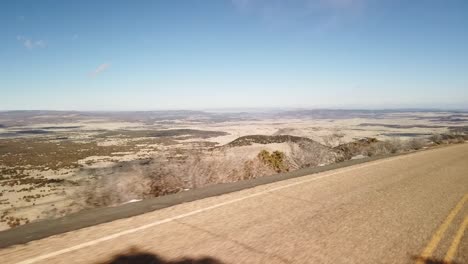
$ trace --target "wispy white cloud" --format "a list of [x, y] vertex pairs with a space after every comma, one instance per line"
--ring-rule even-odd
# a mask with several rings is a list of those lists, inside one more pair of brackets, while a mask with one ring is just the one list
[[93, 77], [94, 77], [107, 70], [111, 65], [110, 63], [104, 63], [100, 65], [93, 71], [92, 71], [90, 75]]
[[34, 39], [22, 36], [17, 36], [17, 40], [26, 48], [30, 50], [34, 49], [35, 48], [42, 48], [46, 47], [46, 42], [43, 40], [34, 40]]

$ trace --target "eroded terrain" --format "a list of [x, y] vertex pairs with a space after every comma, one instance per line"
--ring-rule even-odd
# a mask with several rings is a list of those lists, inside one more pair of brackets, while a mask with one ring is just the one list
[[51, 217], [57, 217], [91, 207], [109, 206], [222, 182], [229, 182], [258, 177], [309, 166], [319, 166], [352, 158], [420, 149], [434, 144], [463, 142], [468, 128], [468, 112], [323, 110], [297, 110], [293, 111], [270, 111], [251, 113], [222, 113], [191, 111], [127, 112], [96, 112], [21, 111], [0, 112], [0, 230]]

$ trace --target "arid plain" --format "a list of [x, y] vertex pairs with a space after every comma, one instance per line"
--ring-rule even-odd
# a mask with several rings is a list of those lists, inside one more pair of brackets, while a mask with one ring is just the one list
[[6, 229], [42, 219], [58, 217], [88, 208], [116, 205], [218, 183], [235, 181], [259, 177], [306, 167], [320, 166], [345, 160], [370, 156], [417, 150], [440, 144], [465, 142], [468, 129], [468, 113], [456, 111], [389, 110], [266, 110], [247, 112], [163, 111], [137, 112], [8, 111], [0, 114], [0, 230]]

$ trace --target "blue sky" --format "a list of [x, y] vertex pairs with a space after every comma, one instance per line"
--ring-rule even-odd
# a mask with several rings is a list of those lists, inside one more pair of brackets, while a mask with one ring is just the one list
[[225, 0], [119, 1], [15, 1], [0, 1], [0, 110], [19, 109], [126, 110], [292, 107], [316, 108], [321, 107], [358, 108], [431, 107], [468, 108], [468, 1], [353, 0]]

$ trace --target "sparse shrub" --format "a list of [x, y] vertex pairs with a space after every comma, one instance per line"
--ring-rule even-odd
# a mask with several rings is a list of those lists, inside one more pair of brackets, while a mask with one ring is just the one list
[[373, 155], [374, 151], [371, 148], [373, 145], [379, 142], [381, 142], [374, 138], [361, 138], [363, 139], [356, 140], [348, 143], [342, 144], [334, 148], [333, 149], [339, 153], [340, 157], [339, 156], [339, 161], [348, 160], [355, 156], [359, 155], [363, 155], [368, 156]]
[[398, 153], [404, 150], [404, 145], [400, 138], [393, 138], [387, 141], [386, 142], [390, 151], [392, 154]]
[[435, 134], [433, 135], [429, 138], [430, 142], [431, 142], [438, 145], [443, 143], [443, 140], [441, 135], [439, 134]]
[[113, 205], [125, 202], [134, 199], [141, 199], [151, 192], [151, 181], [146, 175], [137, 169], [135, 167], [133, 172], [118, 172], [110, 176], [101, 177], [87, 185], [80, 191], [80, 195], [84, 197], [83, 203], [83, 207], [96, 207]]
[[322, 139], [325, 145], [329, 147], [335, 147], [340, 145], [344, 143], [344, 141], [343, 139], [345, 135], [343, 133], [339, 132], [334, 132], [334, 133], [322, 137]]
[[425, 145], [425, 140], [424, 140], [420, 138], [411, 138], [413, 139], [409, 139], [406, 143], [408, 149], [413, 150], [418, 150], [424, 147]]
[[146, 196], [150, 195], [148, 196], [156, 197], [179, 192], [184, 188], [184, 183], [180, 177], [181, 176], [170, 174], [153, 174], [155, 175], [150, 175], [149, 180], [150, 188], [149, 193], [142, 193]]
[[391, 145], [389, 142], [380, 141], [375, 143], [374, 143], [369, 146], [368, 147], [366, 152], [367, 156], [375, 156], [386, 155], [390, 153], [391, 153], [392, 146]]
[[299, 142], [290, 142], [289, 144], [291, 151], [289, 157], [289, 161], [291, 169], [297, 169], [309, 167], [314, 167], [319, 165], [332, 163], [336, 161], [337, 157], [335, 151], [320, 144], [315, 142], [314, 143], [306, 141], [301, 141]]
[[389, 140], [373, 142], [373, 143], [369, 145], [367, 152], [367, 155], [370, 156], [384, 155], [393, 154], [401, 152], [405, 150], [404, 143], [398, 138], [393, 138]]
[[272, 168], [277, 172], [281, 172], [288, 171], [288, 167], [285, 163], [285, 155], [284, 153], [279, 151], [275, 151], [270, 154], [267, 150], [262, 150], [258, 155], [258, 157], [262, 162], [266, 164]]
[[133, 199], [141, 199], [160, 196], [179, 192], [185, 189], [198, 188], [212, 184], [232, 182], [264, 176], [287, 170], [284, 153], [277, 151], [268, 155], [269, 164], [265, 164], [259, 157], [252, 160], [242, 157], [229, 156], [221, 152], [211, 155], [204, 153], [192, 151], [187, 153], [183, 159], [174, 159], [170, 160], [161, 156], [155, 156], [151, 162], [144, 167], [136, 165], [117, 169], [104, 176], [99, 177], [81, 189], [74, 199], [83, 207], [93, 207], [108, 206], [123, 203]]
[[200, 154], [195, 156], [191, 155], [180, 165], [183, 174], [187, 175], [189, 179], [186, 179], [189, 184], [188, 188], [197, 188], [212, 184], [238, 181], [244, 179], [243, 169], [246, 159], [242, 157], [237, 158], [228, 156], [223, 153], [217, 153], [214, 155], [204, 155]]
[[268, 175], [272, 175], [276, 173], [276, 171], [272, 168], [257, 158], [254, 159], [245, 161], [243, 168], [243, 176], [242, 180], [252, 179], [265, 176]]
[[468, 139], [467, 135], [466, 135], [462, 132], [448, 132], [450, 133], [442, 134], [437, 134], [433, 135], [428, 139], [433, 143], [438, 145], [443, 144], [464, 143], [466, 139]]

